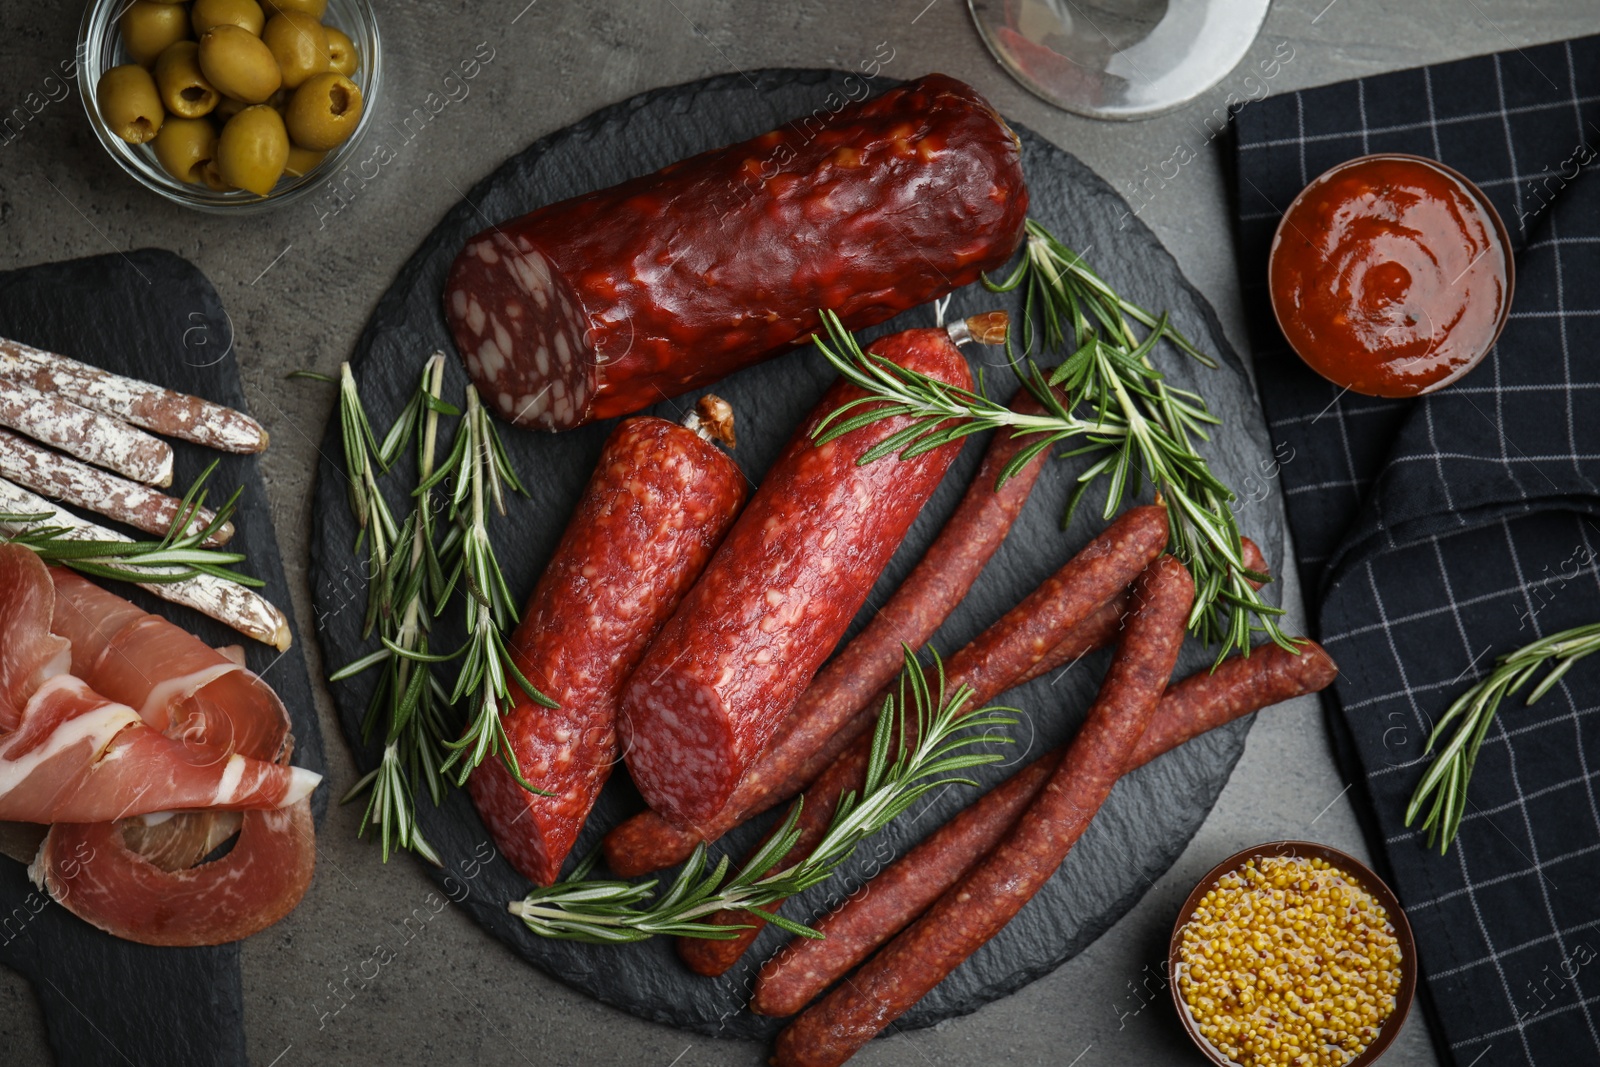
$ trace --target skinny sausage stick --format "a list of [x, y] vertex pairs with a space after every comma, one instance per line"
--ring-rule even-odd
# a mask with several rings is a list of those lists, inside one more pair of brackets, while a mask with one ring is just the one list
[[[0, 429], [0, 476], [55, 500], [63, 501], [156, 535], [165, 535], [178, 517], [181, 500], [113, 474], [108, 473]], [[197, 509], [186, 532], [193, 534], [205, 528], [215, 517], [212, 511], [203, 508]], [[235, 532], [231, 523], [224, 524], [205, 542], [216, 547], [226, 543]]]
[[[1051, 777], [1065, 750], [1065, 746], [1045, 754], [966, 808], [813, 925], [825, 939], [794, 938], [763, 966], [752, 1003], [753, 1012], [778, 1016], [794, 1014], [916, 918], [983, 859], [1008, 832]], [[1306, 640], [1297, 654], [1272, 644], [1226, 660], [1214, 671], [1205, 668], [1166, 690], [1124, 770], [1128, 772], [1203, 733], [1255, 711], [1327, 687], [1337, 675], [1337, 666], [1319, 645]]]
[[[246, 635], [283, 651], [290, 646], [292, 638], [286, 616], [266, 599], [247, 587], [209, 575], [202, 574], [182, 581], [159, 583], [135, 583], [158, 597], [190, 607]], [[0, 478], [0, 512], [19, 514], [50, 514], [45, 523], [71, 528], [64, 536], [82, 540], [103, 540], [127, 542], [131, 539], [57, 508], [48, 501]], [[13, 534], [31, 524], [0, 521], [0, 532]]]
[[34, 386], [13, 380], [0, 380], [0, 424], [91, 463], [148, 485], [170, 486], [173, 475], [173, 453], [169, 444], [118, 419], [80, 406], [53, 393], [42, 392]]
[[837, 988], [778, 1035], [773, 1062], [778, 1067], [838, 1067], [1004, 927], [1061, 865], [1128, 765], [1158, 705], [1176, 661], [1194, 591], [1192, 579], [1174, 557], [1164, 556], [1150, 566], [1134, 595], [1139, 608], [1132, 614], [1094, 706], [1049, 780], [1004, 840], [925, 914], [861, 968], [851, 982]]
[[251, 453], [263, 451], [269, 442], [267, 433], [251, 416], [219, 404], [96, 368], [66, 357], [0, 338], [0, 378], [26, 383], [39, 391], [54, 392], [78, 405], [117, 418], [151, 431], [231, 453]]

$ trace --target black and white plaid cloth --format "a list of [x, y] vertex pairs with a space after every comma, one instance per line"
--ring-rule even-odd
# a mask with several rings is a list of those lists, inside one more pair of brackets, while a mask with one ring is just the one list
[[[1401, 819], [1427, 762], [1421, 753], [1433, 721], [1500, 655], [1554, 631], [1600, 619], [1600, 174], [1600, 38], [1587, 38], [1283, 95], [1247, 106], [1235, 117], [1238, 245], [1258, 376], [1313, 622], [1343, 672], [1329, 698], [1330, 722], [1378, 852], [1414, 926], [1438, 1045], [1457, 1066], [1600, 1064], [1600, 655], [1582, 663], [1532, 708], [1508, 700], [1482, 747], [1459, 839], [1443, 857]], [[1340, 161], [1379, 150], [1434, 157], [1468, 175], [1487, 192], [1505, 221], [1516, 250], [1516, 290], [1511, 317], [1495, 351], [1477, 370], [1438, 394], [1415, 401], [1378, 400], [1342, 392], [1310, 371], [1291, 353], [1273, 322], [1265, 282], [1268, 249], [1281, 212], [1310, 180]]]

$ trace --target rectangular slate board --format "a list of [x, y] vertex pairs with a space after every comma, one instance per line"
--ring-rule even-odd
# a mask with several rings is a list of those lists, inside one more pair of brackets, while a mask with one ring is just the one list
[[[238, 945], [187, 949], [150, 947], [115, 939], [76, 918], [32, 886], [22, 865], [0, 857], [0, 962], [26, 976], [36, 992], [58, 1063], [216, 1067], [247, 1064]], [[194, 265], [171, 253], [152, 249], [87, 258], [0, 273], [0, 335], [244, 410], [246, 404], [234, 354], [232, 326], [212, 285]], [[264, 595], [287, 612], [291, 604], [258, 460], [252, 456], [231, 456], [175, 441], [175, 487], [180, 491], [214, 459], [221, 460], [209, 484], [215, 501], [244, 486], [232, 546], [248, 555], [243, 568], [265, 580]], [[245, 644], [249, 666], [274, 686], [292, 715], [296, 765], [324, 773], [324, 751], [299, 633], [287, 654], [243, 638], [223, 625], [128, 586], [118, 585], [114, 591], [166, 616], [214, 645]], [[312, 809], [319, 823], [326, 809], [328, 788], [315, 792]]]

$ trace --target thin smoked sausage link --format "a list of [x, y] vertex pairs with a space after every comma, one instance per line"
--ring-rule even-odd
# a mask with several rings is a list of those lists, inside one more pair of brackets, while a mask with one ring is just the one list
[[1123, 773], [1155, 711], [1176, 662], [1194, 592], [1193, 581], [1176, 557], [1164, 556], [1151, 565], [1134, 591], [1136, 604], [1097, 699], [1058, 768], [1006, 838], [977, 867], [935, 903], [927, 913], [863, 966], [849, 983], [841, 985], [779, 1035], [773, 1061], [779, 1067], [821, 1067], [843, 1063], [1003, 928], [1057, 870]]

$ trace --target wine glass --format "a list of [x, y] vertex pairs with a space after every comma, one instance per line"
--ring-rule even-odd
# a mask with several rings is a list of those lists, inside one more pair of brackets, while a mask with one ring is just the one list
[[1145, 118], [1180, 107], [1219, 82], [1244, 57], [1264, 21], [1270, 0], [967, 0], [985, 45], [1006, 70], [1029, 90], [1054, 105], [1085, 116], [1109, 119]]

